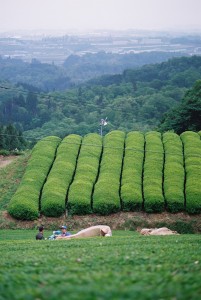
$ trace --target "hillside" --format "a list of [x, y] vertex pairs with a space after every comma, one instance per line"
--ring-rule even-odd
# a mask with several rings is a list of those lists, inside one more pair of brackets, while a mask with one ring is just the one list
[[0, 81], [7, 81], [13, 84], [31, 85], [34, 86], [41, 91], [45, 91], [60, 90], [64, 90], [72, 86], [72, 82], [66, 73], [65, 70], [59, 67], [52, 64], [40, 63], [40, 61], [33, 59], [31, 63], [25, 62], [20, 59], [14, 59], [8, 58], [4, 59], [0, 57], [0, 67], [1, 71], [0, 76]]
[[33, 87], [23, 85], [15, 86], [1, 83], [0, 92], [0, 120], [4, 124], [14, 123], [21, 131], [25, 131], [26, 137], [31, 139], [40, 138], [50, 135], [54, 135], [62, 137], [72, 133], [84, 135], [90, 132], [98, 133], [100, 126], [100, 119], [108, 117], [108, 124], [104, 129], [105, 133], [115, 129], [126, 131], [136, 130], [140, 130], [145, 132], [157, 128], [165, 113], [180, 103], [188, 89], [192, 87], [195, 81], [201, 79], [201, 57], [197, 56], [186, 58], [184, 57], [170, 60], [161, 64], [149, 65], [143, 67], [138, 70], [126, 70], [122, 74], [113, 76], [105, 76], [65, 92], [41, 93]]
[[201, 80], [198, 80], [193, 87], [193, 88], [188, 91], [185, 96], [182, 100], [177, 106], [170, 109], [164, 116], [160, 123], [159, 127], [161, 131], [173, 130], [178, 133], [180, 133], [187, 130], [191, 130], [195, 131], [200, 130], [201, 126]]
[[174, 133], [168, 132], [162, 135], [158, 132], [149, 132], [145, 134], [138, 132], [131, 132], [127, 134], [121, 131], [112, 131], [103, 138], [96, 134], [89, 134], [83, 137], [76, 135], [70, 135], [62, 140], [57, 137], [47, 137], [38, 142], [34, 148], [20, 186], [11, 201], [8, 208], [9, 213], [17, 219], [30, 220], [37, 219], [40, 213], [46, 216], [59, 217], [67, 210], [69, 215], [94, 213], [105, 215], [121, 211], [132, 211], [159, 212], [168, 211], [173, 213], [184, 211], [192, 214], [201, 212], [201, 196], [200, 185], [201, 163], [201, 142], [200, 138], [201, 132], [184, 132], [180, 136]]
[[37, 59], [33, 58], [31, 62], [26, 62], [20, 59], [10, 58], [2, 58], [0, 55], [0, 67], [1, 71], [0, 76], [0, 81], [8, 81], [14, 84], [30, 84], [38, 88], [42, 91], [46, 91], [63, 90], [70, 88], [76, 83], [80, 82], [84, 82], [95, 77], [107, 74], [118, 74], [129, 68], [137, 68], [147, 64], [159, 63], [167, 60], [173, 57], [181, 57], [183, 53], [175, 52], [157, 52], [145, 53], [147, 52], [136, 54], [132, 53], [128, 54], [122, 54], [106, 53], [103, 51], [98, 53], [89, 53], [81, 56], [75, 55], [71, 55], [67, 58], [62, 66], [55, 65], [54, 63], [42, 63]]
[[[73, 79], [74, 82], [84, 82], [91, 79], [107, 74], [120, 74], [126, 69], [130, 68], [137, 69], [143, 66], [143, 65], [160, 63], [168, 60], [174, 57], [180, 57], [185, 55], [180, 52], [164, 52], [156, 51], [136, 53], [128, 53], [124, 54], [114, 53], [101, 51], [97, 53], [87, 53], [84, 55], [71, 55], [64, 61], [63, 66], [67, 73], [69, 77]], [[186, 53], [185, 56], [189, 57]]]

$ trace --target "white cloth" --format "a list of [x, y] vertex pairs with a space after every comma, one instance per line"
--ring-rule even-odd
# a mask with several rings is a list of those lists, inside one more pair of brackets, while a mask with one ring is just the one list
[[112, 236], [112, 232], [110, 227], [106, 225], [95, 225], [97, 226], [92, 226], [88, 228], [84, 229], [80, 231], [75, 234], [73, 234], [69, 236], [63, 237], [66, 239], [79, 238], [83, 238], [99, 236], [104, 236], [109, 237], [107, 236]]
[[148, 228], [150, 229], [146, 228], [143, 229], [139, 232], [143, 235], [168, 235], [179, 234], [175, 231], [173, 231], [167, 228], [168, 227], [163, 227], [161, 228]]

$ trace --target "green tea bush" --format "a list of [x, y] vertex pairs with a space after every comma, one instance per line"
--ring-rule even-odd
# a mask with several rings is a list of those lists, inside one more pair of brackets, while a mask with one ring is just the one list
[[88, 214], [92, 212], [92, 203], [91, 203], [94, 184], [98, 175], [99, 163], [102, 150], [102, 139], [100, 135], [94, 133], [84, 136], [82, 144], [80, 151], [79, 157], [77, 162], [77, 166], [75, 176], [73, 182], [70, 187], [68, 195], [67, 208], [70, 214], [78, 214], [82, 215], [84, 214]]
[[17, 219], [22, 220], [34, 220], [38, 218], [39, 217], [38, 206], [38, 202], [37, 204], [36, 199], [38, 200], [39, 195], [40, 194], [36, 193], [29, 196], [25, 195], [21, 195], [19, 194], [14, 196], [11, 201], [12, 201], [10, 205], [9, 206], [8, 210], [11, 216], [12, 216]]
[[105, 215], [119, 211], [121, 209], [120, 196], [119, 194], [120, 190], [120, 179], [122, 166], [122, 162], [124, 150], [125, 133], [121, 131], [115, 130], [117, 131], [112, 131], [105, 136], [103, 142], [103, 153], [100, 167], [100, 171], [98, 180], [95, 186], [93, 197], [93, 211], [98, 214]]
[[125, 152], [123, 168], [122, 176], [121, 195], [122, 203], [122, 207], [124, 211], [138, 211], [142, 209], [143, 198], [142, 197], [142, 175], [144, 155], [144, 136], [142, 133], [135, 131], [128, 133], [126, 137], [125, 144]]
[[165, 198], [167, 205], [167, 210], [174, 213], [184, 210], [185, 199], [184, 196], [184, 170], [183, 151], [183, 147], [182, 142], [180, 138], [177, 134], [171, 132], [167, 132], [163, 134], [163, 142], [165, 154], [164, 177], [164, 192]]
[[72, 215], [76, 214], [78, 215], [82, 215], [89, 214], [92, 212], [91, 205], [91, 199], [93, 187], [93, 183], [85, 179], [81, 180], [82, 179], [76, 179], [73, 183], [70, 189], [68, 200], [67, 209], [68, 207], [68, 212]]
[[60, 144], [57, 150], [57, 155], [54, 163], [50, 173], [45, 184], [42, 192], [41, 203], [41, 211], [44, 215], [53, 217], [57, 217], [62, 215], [65, 211], [66, 207], [66, 194], [73, 177], [76, 165], [76, 163], [82, 138], [78, 135], [71, 134], [64, 138]]
[[25, 220], [32, 220], [36, 219], [39, 215], [39, 201], [41, 190], [54, 160], [57, 147], [61, 140], [60, 138], [52, 136], [53, 137], [47, 137], [39, 141], [35, 146], [32, 151], [31, 157], [28, 162], [28, 165], [19, 187], [15, 194], [12, 198], [9, 204], [8, 208], [8, 212], [14, 217], [18, 219]]
[[144, 171], [143, 182], [144, 204], [144, 208], [146, 212], [160, 212], [164, 210], [164, 201], [162, 184], [163, 172], [164, 154], [163, 145], [161, 139], [161, 133], [153, 131], [145, 134], [145, 154]]
[[184, 148], [185, 165], [186, 177], [186, 184], [185, 188], [186, 198], [186, 211], [189, 213], [200, 213], [201, 211], [201, 188], [200, 190], [201, 184], [201, 142], [199, 134], [189, 131], [187, 131], [181, 134], [181, 138], [183, 142]]

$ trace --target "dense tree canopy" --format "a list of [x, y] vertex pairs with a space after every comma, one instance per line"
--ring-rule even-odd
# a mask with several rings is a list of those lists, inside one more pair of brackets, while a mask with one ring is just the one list
[[26, 144], [26, 142], [22, 135], [22, 133], [18, 130], [11, 124], [7, 125], [9, 126], [4, 126], [0, 125], [0, 150], [6, 150], [10, 151], [15, 150], [20, 150], [25, 148]]
[[179, 105], [167, 112], [164, 117], [159, 127], [162, 131], [171, 130], [173, 130], [179, 134], [186, 130], [199, 131], [201, 128], [201, 80], [200, 80], [195, 83], [195, 84], [192, 89], [189, 90]]
[[31, 63], [25, 62], [19, 59], [14, 59], [8, 58], [6, 59], [0, 59], [0, 67], [1, 71], [0, 76], [0, 80], [6, 80], [16, 84], [20, 82], [22, 84], [28, 85], [30, 84], [44, 91], [49, 91], [57, 89], [58, 90], [64, 90], [70, 87], [72, 87], [72, 83], [66, 72], [63, 69], [51, 64], [42, 63], [33, 59]]
[[74, 86], [75, 83], [85, 82], [90, 79], [105, 74], [117, 74], [128, 68], [137, 68], [143, 65], [153, 63], [157, 63], [168, 60], [170, 58], [179, 56], [181, 58], [182, 53], [162, 52], [147, 52], [135, 54], [134, 53], [124, 54], [106, 53], [104, 51], [97, 53], [88, 53], [82, 56], [70, 55], [61, 67], [53, 64], [42, 63], [36, 59], [32, 59], [31, 63], [18, 59], [13, 59], [9, 57], [3, 59], [0, 55], [0, 80], [6, 80], [16, 84], [20, 82], [22, 84], [30, 84], [44, 91], [65, 90]]
[[173, 57], [181, 57], [182, 55], [181, 53], [171, 52], [161, 52], [157, 51], [137, 53], [127, 53], [123, 54], [115, 53], [107, 53], [103, 51], [96, 53], [87, 53], [82, 56], [75, 55], [71, 55], [64, 61], [63, 65], [68, 75], [73, 81], [78, 82], [82, 82], [102, 75], [109, 74], [117, 74], [122, 73], [125, 69], [132, 68], [138, 68], [144, 65], [149, 64], [159, 63], [167, 60]]
[[201, 79], [201, 56], [176, 58], [160, 64], [150, 65], [145, 66], [137, 70], [132, 69], [126, 70], [121, 74], [101, 77], [63, 92], [59, 91], [55, 91], [50, 93], [44, 93], [32, 86], [32, 81], [27, 84], [18, 84], [14, 86], [8, 83], [0, 82], [0, 119], [3, 125], [14, 124], [18, 130], [23, 131], [26, 137], [35, 138], [40, 138], [47, 135], [57, 135], [62, 137], [71, 133], [76, 133], [82, 135], [92, 132], [98, 132], [100, 129], [100, 122], [101, 118], [108, 117], [108, 125], [103, 128], [105, 133], [113, 129], [120, 129], [125, 131], [136, 130], [147, 131], [156, 128], [164, 114], [178, 105], [189, 88], [191, 88], [195, 81]]

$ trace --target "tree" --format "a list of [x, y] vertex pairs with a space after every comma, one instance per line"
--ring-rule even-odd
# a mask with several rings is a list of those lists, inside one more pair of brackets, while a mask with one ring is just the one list
[[38, 100], [36, 95], [34, 93], [30, 92], [29, 92], [26, 99], [26, 104], [27, 110], [33, 114], [34, 115], [36, 115], [37, 109]]
[[162, 131], [173, 130], [179, 134], [186, 130], [199, 131], [201, 128], [201, 80], [197, 80], [193, 87], [193, 88], [188, 91], [182, 101], [177, 107], [170, 110], [169, 111], [169, 112], [165, 114], [163, 119], [161, 121], [159, 128]]
[[5, 147], [5, 139], [4, 132], [4, 128], [1, 124], [0, 126], [0, 149], [4, 149]]
[[[11, 124], [8, 124], [10, 125], [3, 127], [2, 125], [0, 128], [0, 149], [2, 149], [10, 151], [15, 150], [16, 148], [19, 150], [24, 149], [27, 143], [26, 143], [25, 139], [24, 139], [21, 131], [17, 130], [15, 126]], [[2, 131], [2, 135], [1, 133]]]
[[13, 149], [19, 148], [19, 144], [18, 137], [17, 138], [18, 133], [15, 127], [11, 124], [10, 123], [7, 127], [6, 125], [5, 132], [6, 141], [5, 145], [5, 149], [10, 151], [11, 150], [15, 150]]

